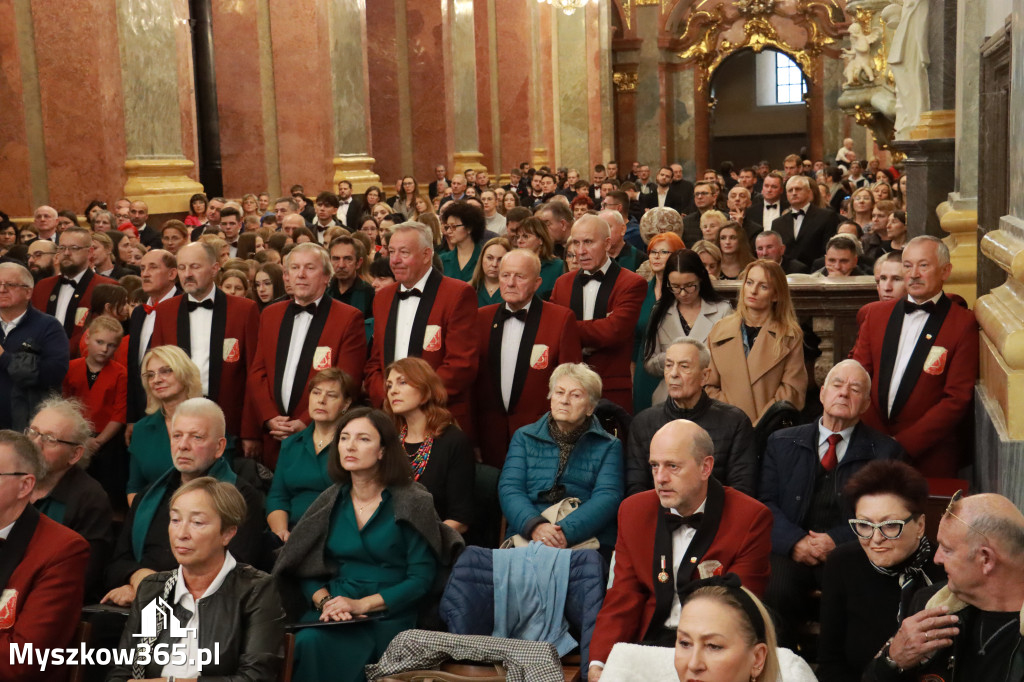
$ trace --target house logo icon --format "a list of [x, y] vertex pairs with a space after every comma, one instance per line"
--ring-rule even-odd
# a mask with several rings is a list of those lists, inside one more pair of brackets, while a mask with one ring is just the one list
[[[175, 639], [184, 637], [189, 633], [197, 637], [196, 628], [184, 628], [174, 614], [172, 609], [162, 597], [158, 596], [141, 611], [141, 632], [132, 636], [139, 638], [156, 638], [162, 629], [170, 629], [170, 638]], [[158, 622], [162, 620], [163, 627], [158, 627]]]

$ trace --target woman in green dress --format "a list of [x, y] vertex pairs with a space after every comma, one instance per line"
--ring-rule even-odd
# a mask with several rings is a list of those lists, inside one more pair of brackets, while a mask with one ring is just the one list
[[306, 429], [289, 437], [283, 441], [274, 476], [266, 502], [268, 527], [285, 543], [291, 530], [315, 499], [332, 484], [328, 471], [329, 452], [337, 432], [338, 424], [359, 391], [348, 374], [337, 368], [328, 368], [317, 373], [309, 382], [309, 412], [312, 422]]
[[462, 543], [460, 535], [437, 517], [430, 494], [413, 480], [409, 461], [391, 419], [381, 411], [358, 407], [341, 418], [338, 437], [329, 454], [328, 471], [335, 484], [318, 497], [295, 527], [275, 564], [274, 573], [290, 619], [308, 623], [338, 623], [328, 627], [311, 627], [298, 630], [295, 645], [295, 679], [363, 682], [365, 665], [378, 660], [397, 633], [416, 627], [418, 610], [434, 584], [439, 568], [449, 566]]
[[146, 415], [131, 427], [129, 443], [129, 479], [126, 487], [129, 508], [136, 494], [158, 479], [173, 466], [169, 436], [170, 426], [176, 407], [187, 399], [203, 396], [199, 369], [182, 349], [176, 346], [165, 345], [150, 349], [143, 357], [141, 378], [147, 401]]
[[440, 255], [445, 275], [468, 283], [471, 279], [482, 250], [486, 221], [482, 210], [476, 206], [462, 201], [455, 201], [444, 207], [442, 229], [450, 249]]
[[543, 300], [548, 300], [554, 287], [556, 281], [565, 271], [565, 264], [563, 260], [554, 256], [554, 242], [544, 222], [537, 218], [531, 216], [522, 220], [519, 224], [516, 247], [527, 249], [537, 254], [541, 262], [541, 274], [542, 283], [537, 293]]
[[490, 240], [484, 245], [477, 263], [470, 285], [478, 292], [478, 307], [503, 302], [500, 291], [499, 270], [501, 259], [513, 248], [508, 240], [502, 236]]

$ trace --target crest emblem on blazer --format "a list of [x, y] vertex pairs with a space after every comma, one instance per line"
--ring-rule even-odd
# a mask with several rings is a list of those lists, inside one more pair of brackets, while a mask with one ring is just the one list
[[333, 366], [332, 357], [332, 349], [328, 346], [318, 346], [314, 354], [313, 361], [313, 369], [317, 371], [329, 368]]
[[441, 350], [442, 346], [441, 329], [440, 325], [427, 325], [425, 330], [423, 350], [435, 352]]
[[76, 308], [75, 317], [75, 326], [83, 326], [84, 323], [88, 315], [88, 308], [82, 307]]
[[240, 358], [240, 353], [238, 340], [235, 338], [225, 338], [223, 344], [223, 353], [222, 357], [224, 362], [237, 362]]
[[4, 589], [0, 595], [0, 630], [12, 628], [15, 623], [15, 619], [17, 608], [17, 601], [18, 595], [17, 590], [13, 589]]
[[930, 349], [924, 364], [923, 371], [932, 375], [939, 375], [943, 373], [945, 368], [948, 354], [946, 348], [939, 346], [934, 346]]
[[532, 348], [530, 360], [530, 368], [538, 370], [547, 369], [549, 362], [549, 346], [544, 344], [534, 344]]

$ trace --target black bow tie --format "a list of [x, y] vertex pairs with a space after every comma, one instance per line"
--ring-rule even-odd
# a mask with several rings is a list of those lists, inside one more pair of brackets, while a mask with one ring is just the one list
[[582, 272], [580, 275], [581, 280], [583, 285], [585, 285], [592, 281], [603, 282], [605, 275], [604, 271], [599, 270], [592, 273]]
[[703, 511], [687, 516], [682, 516], [668, 512], [664, 514], [665, 523], [672, 533], [683, 526], [688, 526], [697, 529], [701, 525], [704, 515]]
[[401, 290], [397, 293], [400, 300], [405, 300], [412, 296], [416, 297], [418, 298], [422, 296], [422, 292], [417, 289], [409, 289], [405, 290]]
[[70, 286], [73, 288], [77, 288], [77, 282], [73, 279], [65, 277], [61, 277], [59, 281], [59, 287], [66, 286]]
[[307, 313], [314, 316], [317, 310], [317, 305], [315, 302], [303, 305], [293, 301], [289, 306], [289, 310], [295, 315], [302, 313]]
[[917, 311], [923, 311], [929, 315], [935, 311], [936, 307], [936, 303], [932, 301], [927, 301], [923, 303], [919, 304], [909, 300], [907, 300], [904, 305], [904, 312], [908, 315]]
[[526, 308], [521, 309], [517, 311], [511, 311], [506, 307], [502, 307], [502, 321], [514, 318], [521, 322], [525, 322], [527, 317], [528, 311]]
[[199, 302], [187, 300], [187, 308], [190, 313], [194, 311], [198, 308], [202, 308], [210, 310], [214, 309], [214, 303], [213, 299], [206, 299], [206, 300]]
[[769, 204], [764, 207], [767, 209], [771, 209], [773, 210], [778, 208], [778, 204], [777, 203], [775, 204]]
[[801, 216], [801, 217], [805, 215], [805, 211], [800, 209], [799, 209], [792, 211], [794, 218], [797, 216]]

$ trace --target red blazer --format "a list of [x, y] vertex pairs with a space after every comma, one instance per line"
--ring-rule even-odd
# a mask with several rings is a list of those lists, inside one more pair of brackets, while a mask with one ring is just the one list
[[79, 358], [70, 362], [69, 369], [63, 381], [63, 396], [80, 399], [86, 407], [88, 417], [93, 424], [95, 433], [101, 433], [111, 421], [125, 424], [127, 417], [127, 368], [120, 363], [112, 360], [100, 372], [91, 388], [88, 384], [86, 358]]
[[[630, 496], [620, 505], [618, 517], [618, 535], [615, 548], [614, 582], [608, 591], [598, 616], [590, 647], [590, 660], [605, 662], [616, 642], [638, 643], [643, 640], [651, 628], [661, 628], [671, 609], [674, 587], [671, 582], [655, 582], [655, 577], [660, 571], [660, 557], [665, 554], [667, 571], [671, 577], [671, 535], [662, 519], [664, 512], [656, 493], [652, 490]], [[680, 584], [699, 578], [698, 567], [703, 561], [716, 560], [722, 564], [722, 574], [733, 572], [741, 578], [743, 585], [759, 596], [763, 595], [768, 583], [770, 565], [772, 515], [766, 506], [739, 491], [722, 486], [713, 477], [709, 481], [704, 520], [693, 539], [680, 566]], [[690, 566], [692, 571], [684, 576], [683, 566]]]
[[[321, 300], [308, 333], [298, 364], [292, 391], [291, 409], [286, 411], [280, 393], [281, 377], [287, 357], [293, 314], [288, 311], [292, 301], [284, 301], [272, 304], [264, 309], [260, 317], [259, 341], [250, 379], [250, 389], [246, 395], [247, 424], [245, 437], [257, 438], [263, 431], [263, 423], [282, 414], [309, 424], [308, 399], [308, 382], [318, 371], [335, 366], [350, 375], [357, 387], [362, 383], [366, 354], [365, 328], [362, 314], [358, 309], [325, 296]], [[265, 447], [271, 439], [264, 439]]]
[[[97, 284], [118, 284], [115, 280], [97, 274], [87, 269], [79, 282], [68, 306], [66, 320], [60, 320], [70, 340], [70, 351], [72, 360], [79, 356], [79, 342], [85, 327], [91, 302], [92, 292]], [[56, 315], [57, 295], [54, 290], [61, 277], [59, 274], [39, 281], [33, 290], [32, 303], [34, 307], [52, 316]]]
[[[80, 535], [40, 514], [34, 507], [30, 506], [21, 514], [0, 555], [0, 588], [16, 591], [13, 599], [0, 607], [0, 649], [4, 656], [0, 669], [0, 682], [50, 682], [66, 679], [67, 666], [49, 666], [42, 673], [35, 663], [24, 665], [11, 664], [7, 654], [14, 643], [22, 647], [31, 642], [36, 650], [70, 646], [79, 622], [90, 546]], [[32, 535], [14, 539], [20, 529], [30, 528], [33, 520], [36, 524]]]
[[[227, 433], [241, 437], [243, 425], [243, 396], [247, 395], [249, 376], [256, 353], [259, 329], [259, 311], [255, 302], [245, 298], [228, 295], [217, 289], [215, 293], [210, 345], [209, 387], [208, 396], [224, 410]], [[187, 295], [182, 294], [157, 305], [155, 322], [149, 348], [167, 345], [178, 346], [191, 356], [190, 318], [186, 304]]]
[[559, 364], [582, 361], [581, 346], [574, 316], [570, 310], [535, 297], [530, 307], [517, 360], [513, 382], [510, 409], [506, 410], [501, 393], [502, 312], [504, 304], [488, 305], [478, 310], [476, 322], [479, 363], [473, 402], [475, 427], [483, 462], [500, 468], [504, 462], [512, 435], [517, 429], [535, 422], [549, 410], [548, 385], [551, 374]]
[[[410, 338], [410, 356], [420, 357], [431, 365], [439, 375], [448, 393], [448, 407], [464, 431], [471, 427], [471, 412], [469, 395], [478, 367], [476, 337], [474, 330], [477, 312], [477, 294], [467, 283], [447, 277], [435, 269], [430, 274], [418, 307]], [[381, 290], [374, 297], [374, 334], [366, 376], [367, 389], [373, 406], [381, 408], [385, 397], [385, 369], [394, 360], [394, 341], [398, 302], [397, 294], [400, 285], [396, 283]]]
[[570, 309], [575, 315], [585, 361], [601, 376], [603, 384], [603, 397], [616, 403], [632, 414], [632, 376], [629, 369], [633, 350], [632, 338], [647, 291], [647, 283], [642, 277], [621, 267], [613, 261], [599, 290], [593, 320], [583, 321], [583, 305], [582, 282], [577, 282], [579, 270], [561, 275], [556, 282], [551, 297], [551, 302]]
[[862, 364], [872, 377], [871, 405], [862, 418], [865, 424], [893, 437], [904, 447], [916, 468], [927, 477], [954, 478], [965, 454], [973, 451], [973, 445], [968, 432], [975, 384], [979, 371], [979, 337], [978, 326], [973, 312], [943, 296], [922, 331], [893, 404], [892, 414], [886, 415], [891, 377], [904, 316], [904, 301], [875, 302], [863, 307], [864, 322], [850, 356]]

